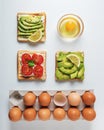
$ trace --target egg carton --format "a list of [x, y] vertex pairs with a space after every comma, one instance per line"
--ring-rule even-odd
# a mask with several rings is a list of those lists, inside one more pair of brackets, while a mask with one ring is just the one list
[[[10, 90], [9, 93], [9, 109], [10, 109], [15, 106], [18, 106], [23, 112], [26, 108], [25, 104], [24, 106], [23, 98], [26, 93], [30, 91], [34, 93], [36, 96], [37, 97], [36, 100], [35, 104], [33, 105], [33, 109], [34, 107], [37, 112], [38, 112], [40, 108], [44, 108], [45, 107], [41, 107], [38, 101], [38, 96], [43, 92], [47, 92], [51, 97], [51, 102], [49, 106], [46, 107], [51, 111], [51, 115], [50, 119], [54, 119], [53, 114], [52, 114], [55, 108], [59, 107], [55, 105], [54, 102], [54, 95], [58, 92], [62, 92], [67, 98], [67, 104], [66, 102], [65, 106], [61, 107], [62, 108], [67, 112], [70, 107], [71, 107], [69, 103], [68, 102], [68, 95], [72, 92], [76, 92], [81, 96], [83, 95], [85, 91], [89, 91], [93, 93], [94, 93], [94, 90], [92, 89], [88, 90], [45, 90], [47, 91], [43, 90], [37, 90], [39, 91], [35, 90]], [[82, 100], [81, 98], [81, 102], [79, 106], [77, 107], [80, 111], [80, 112], [84, 109], [86, 105], [85, 105]], [[65, 119], [68, 119], [69, 121], [68, 115], [67, 117], [67, 113]], [[84, 119], [83, 118], [81, 113], [80, 119]], [[38, 120], [39, 118], [38, 119], [38, 115], [37, 113], [36, 119]], [[94, 108], [94, 104], [91, 106], [90, 107]], [[22, 119], [24, 119], [23, 117], [22, 115]]]

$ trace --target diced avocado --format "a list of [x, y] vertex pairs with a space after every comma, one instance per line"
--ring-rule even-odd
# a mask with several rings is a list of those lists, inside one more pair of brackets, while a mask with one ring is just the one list
[[71, 80], [72, 79], [75, 79], [77, 77], [78, 71], [75, 72], [70, 75]]
[[70, 62], [57, 62], [57, 66], [60, 67], [69, 68], [73, 67], [73, 64]]
[[59, 80], [68, 80], [69, 78], [69, 76], [67, 75], [65, 75], [59, 71], [58, 67], [56, 70], [56, 78]]
[[59, 70], [63, 73], [69, 75], [75, 72], [76, 70], [77, 72], [77, 68], [78, 67], [74, 66], [70, 69], [67, 69], [63, 67], [60, 67]]
[[85, 70], [83, 66], [79, 71], [78, 74], [78, 76], [76, 77], [81, 78], [84, 74], [84, 70]]

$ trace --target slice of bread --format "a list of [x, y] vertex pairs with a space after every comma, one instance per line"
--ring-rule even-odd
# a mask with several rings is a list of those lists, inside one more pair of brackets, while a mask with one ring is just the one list
[[[46, 80], [46, 51], [35, 51], [23, 50], [19, 50], [17, 54], [17, 74], [18, 80]], [[25, 53], [27, 53], [31, 55], [35, 53], [43, 56], [44, 60], [42, 64], [41, 65], [43, 68], [43, 74], [41, 78], [36, 78], [34, 77], [36, 76], [32, 75], [28, 77], [24, 77], [21, 72], [22, 64], [21, 56]]]
[[[64, 78], [60, 80], [60, 79], [57, 78], [56, 73], [57, 68], [58, 70], [57, 57], [58, 57], [60, 52], [65, 53], [63, 54], [72, 53], [79, 53], [83, 58], [83, 68], [84, 66], [84, 52], [80, 51], [73, 52], [63, 51], [57, 51], [55, 55], [55, 80], [58, 81], [82, 81], [83, 79], [78, 78], [70, 79], [72, 78], [66, 79], [64, 79]], [[84, 67], [84, 69], [85, 69], [85, 68]], [[84, 77], [84, 74], [83, 75]]]
[[45, 12], [40, 12], [42, 13], [18, 13], [17, 16], [17, 40], [20, 42], [25, 42], [32, 43], [27, 39], [29, 38], [21, 37], [18, 35], [19, 31], [18, 28], [19, 18], [22, 16], [42, 16], [42, 21], [44, 28], [44, 36], [42, 36], [42, 38], [36, 43], [41, 43], [45, 42], [46, 38], [46, 16]]

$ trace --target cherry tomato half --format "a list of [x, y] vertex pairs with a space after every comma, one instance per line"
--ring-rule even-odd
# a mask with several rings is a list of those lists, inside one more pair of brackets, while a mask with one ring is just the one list
[[32, 61], [33, 59], [34, 63], [39, 65], [43, 63], [43, 59], [44, 60], [42, 55], [38, 55], [34, 53], [32, 56]]
[[28, 64], [24, 64], [23, 66], [22, 64], [22, 70], [21, 70], [23, 75], [26, 76], [27, 76], [31, 75], [33, 71], [32, 67], [29, 67]]
[[30, 55], [28, 53], [24, 53], [22, 56], [22, 63], [24, 64], [28, 64], [28, 60], [29, 61], [32, 59]]
[[42, 77], [43, 73], [43, 67], [40, 65], [36, 65], [33, 70], [34, 75], [37, 79], [38, 78]]

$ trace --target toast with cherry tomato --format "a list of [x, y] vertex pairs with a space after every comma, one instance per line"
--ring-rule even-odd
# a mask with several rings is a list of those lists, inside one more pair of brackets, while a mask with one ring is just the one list
[[24, 13], [18, 13], [17, 16], [17, 40], [20, 42], [26, 42], [35, 44], [36, 43], [41, 43], [45, 42], [46, 38], [46, 16], [45, 12], [30, 13], [26, 13], [22, 12]]
[[17, 63], [18, 79], [21, 80], [45, 80], [46, 78], [46, 51], [35, 51], [23, 50], [19, 50], [17, 56]]

